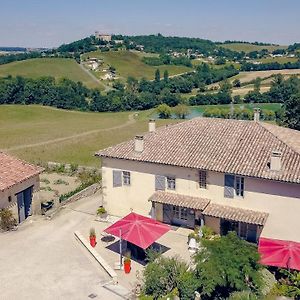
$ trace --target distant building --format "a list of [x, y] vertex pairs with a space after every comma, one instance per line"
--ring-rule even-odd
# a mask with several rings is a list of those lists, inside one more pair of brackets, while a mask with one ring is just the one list
[[112, 35], [108, 34], [100, 34], [97, 30], [95, 33], [95, 37], [100, 40], [104, 41], [109, 42], [112, 40]]
[[114, 40], [115, 44], [123, 44], [125, 42], [122, 40]]

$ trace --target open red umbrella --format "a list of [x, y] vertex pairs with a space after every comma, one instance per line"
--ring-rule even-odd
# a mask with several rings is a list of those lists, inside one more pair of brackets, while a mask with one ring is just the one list
[[153, 219], [146, 217], [140, 215], [133, 212], [123, 218], [110, 226], [104, 230], [105, 232], [123, 239], [144, 249], [148, 248], [152, 244], [163, 235], [171, 229], [169, 225], [164, 224]]
[[259, 243], [258, 250], [261, 255], [261, 263], [265, 265], [287, 268], [291, 269], [300, 270], [300, 243], [289, 241], [280, 240], [274, 239], [260, 238]]

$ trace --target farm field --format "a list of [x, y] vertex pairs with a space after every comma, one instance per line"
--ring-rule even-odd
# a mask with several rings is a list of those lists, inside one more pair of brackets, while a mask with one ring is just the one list
[[70, 79], [74, 81], [81, 81], [85, 85], [90, 88], [95, 88], [99, 85], [77, 64], [75, 60], [71, 59], [59, 58], [38, 58], [14, 62], [4, 65], [0, 65], [0, 78], [8, 75], [17, 76], [17, 75], [26, 77], [35, 78], [46, 76], [52, 76], [57, 79], [62, 78], [66, 78]]
[[242, 51], [246, 53], [248, 53], [252, 51], [259, 51], [263, 49], [266, 49], [270, 51], [271, 52], [278, 49], [285, 49], [288, 47], [286, 46], [261, 46], [248, 43], [227, 43], [229, 44], [224, 44], [220, 45], [220, 46], [231, 50], [240, 52]]
[[[88, 166], [97, 166], [101, 162], [93, 155], [98, 150], [126, 140], [139, 133], [147, 131], [149, 115], [153, 112], [149, 111], [139, 112], [137, 117], [134, 117], [134, 112], [102, 113], [94, 113], [71, 111], [63, 110], [35, 105], [26, 106], [18, 105], [0, 105], [0, 140], [1, 150], [5, 151], [32, 162], [49, 161], [53, 161], [67, 163], [75, 163]], [[162, 125], [167, 123], [174, 122], [174, 120], [158, 120], [157, 125]]]
[[105, 64], [112, 66], [116, 68], [117, 75], [123, 80], [127, 80], [127, 77], [131, 76], [140, 79], [144, 77], [149, 80], [153, 80], [156, 69], [160, 70], [162, 77], [164, 71], [168, 70], [170, 76], [171, 76], [193, 70], [192, 69], [184, 66], [167, 65], [161, 66], [151, 66], [146, 64], [142, 62], [142, 55], [132, 51], [111, 51], [107, 52], [93, 51], [95, 52], [90, 52], [83, 55], [82, 58], [92, 57], [99, 58], [103, 59]]
[[251, 81], [259, 77], [263, 79], [263, 78], [267, 78], [273, 75], [280, 74], [284, 75], [285, 76], [297, 75], [299, 74], [300, 76], [300, 69], [286, 69], [282, 70], [276, 70], [258, 71], [240, 72], [239, 74], [230, 78], [230, 81], [233, 81], [235, 79], [239, 79], [242, 83]]
[[[151, 110], [139, 112], [95, 113], [69, 111], [35, 105], [24, 106], [20, 105], [0, 105], [0, 140], [1, 150], [7, 152], [34, 163], [52, 161], [64, 163], [71, 163], [88, 166], [99, 166], [101, 161], [93, 155], [96, 151], [129, 139], [148, 130], [148, 119], [154, 115], [155, 111]], [[249, 108], [259, 107], [263, 109], [278, 110], [281, 104], [266, 104], [247, 104], [243, 105], [237, 104], [240, 108], [243, 106]], [[190, 107], [191, 113], [191, 117], [197, 117], [201, 115], [205, 109], [212, 106], [210, 105]], [[171, 120], [157, 120], [157, 126], [161, 126], [182, 121], [173, 119]], [[228, 105], [218, 105], [219, 108], [228, 107]]]

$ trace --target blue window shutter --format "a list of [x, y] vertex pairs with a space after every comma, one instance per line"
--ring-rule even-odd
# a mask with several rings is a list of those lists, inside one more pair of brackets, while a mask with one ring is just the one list
[[165, 176], [157, 175], [155, 177], [155, 190], [163, 190], [164, 192], [165, 188]]
[[118, 170], [113, 170], [113, 187], [121, 187], [122, 185], [122, 172]]
[[234, 175], [225, 174], [224, 181], [224, 197], [227, 198], [234, 198]]

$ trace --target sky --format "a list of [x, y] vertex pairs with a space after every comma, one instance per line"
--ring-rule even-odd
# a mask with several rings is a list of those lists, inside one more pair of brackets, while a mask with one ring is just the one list
[[131, 35], [154, 34], [159, 33], [169, 36], [184, 36], [204, 38], [216, 41], [233, 40], [258, 41], [285, 45], [300, 42], [300, 0], [294, 0], [189, 0], [66, 0], [0, 0], [0, 46], [43, 47], [55, 47], [93, 34], [96, 30], [102, 33], [122, 34]]

